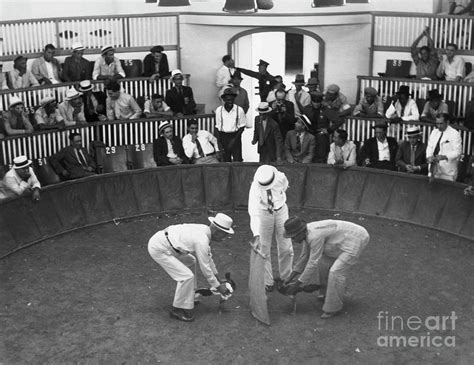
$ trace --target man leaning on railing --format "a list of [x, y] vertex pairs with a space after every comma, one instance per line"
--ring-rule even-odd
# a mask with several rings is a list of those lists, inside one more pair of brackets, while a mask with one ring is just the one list
[[27, 113], [25, 111], [23, 102], [19, 97], [14, 96], [10, 98], [9, 105], [9, 110], [2, 112], [3, 124], [4, 126], [0, 125], [0, 136], [3, 134], [8, 136], [13, 135], [21, 135], [28, 134], [33, 132], [33, 127], [29, 120]]

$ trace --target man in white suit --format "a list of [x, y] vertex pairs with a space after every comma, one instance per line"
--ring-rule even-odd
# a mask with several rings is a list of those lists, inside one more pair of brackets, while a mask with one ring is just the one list
[[462, 142], [460, 133], [449, 125], [449, 115], [444, 113], [437, 115], [436, 120], [437, 129], [433, 130], [430, 135], [426, 152], [427, 160], [430, 165], [429, 172], [429, 176], [450, 181], [456, 181], [458, 170], [458, 164], [462, 151]]

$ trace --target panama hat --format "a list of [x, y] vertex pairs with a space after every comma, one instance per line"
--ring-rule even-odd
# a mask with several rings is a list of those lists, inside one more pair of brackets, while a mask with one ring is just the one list
[[419, 127], [415, 126], [411, 126], [413, 127], [408, 127], [406, 132], [406, 136], [408, 137], [412, 136], [416, 136], [421, 135], [421, 131], [420, 131]]
[[65, 100], [68, 101], [75, 99], [81, 96], [82, 94], [82, 93], [73, 88], [71, 88], [66, 91]]
[[234, 231], [232, 227], [233, 223], [233, 222], [232, 218], [225, 214], [221, 213], [217, 213], [215, 217], [208, 217], [208, 220], [218, 228], [223, 231], [230, 234], [234, 234]]
[[81, 92], [85, 92], [90, 91], [94, 88], [93, 87], [90, 80], [84, 80], [79, 83], [79, 88], [77, 89]]
[[26, 156], [22, 155], [20, 156], [18, 156], [13, 159], [13, 168], [16, 169], [21, 169], [30, 166], [32, 162], [29, 160], [28, 160]]
[[11, 108], [19, 104], [24, 104], [22, 100], [19, 97], [13, 96], [9, 99], [9, 108]]
[[261, 102], [256, 109], [256, 111], [260, 113], [260, 114], [264, 114], [268, 113], [272, 111], [272, 109], [267, 102]]
[[168, 121], [162, 121], [161, 123], [160, 121], [159, 128], [159, 134], [161, 135], [164, 130], [169, 127], [173, 127], [172, 126]]
[[74, 42], [71, 47], [73, 51], [81, 51], [85, 50], [85, 48], [83, 44], [79, 42]]
[[275, 184], [276, 180], [276, 175], [277, 169], [274, 167], [270, 165], [262, 165], [257, 169], [255, 174], [254, 177], [254, 181], [257, 183], [258, 187], [264, 190], [268, 190], [272, 188]]

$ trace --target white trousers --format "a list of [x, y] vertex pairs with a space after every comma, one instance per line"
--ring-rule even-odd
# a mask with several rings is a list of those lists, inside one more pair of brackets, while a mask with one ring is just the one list
[[197, 286], [196, 271], [196, 260], [194, 256], [190, 254], [179, 254], [171, 247], [163, 231], [158, 231], [150, 240], [148, 244], [148, 250], [150, 255], [168, 274], [177, 284], [173, 303], [173, 307], [185, 309], [194, 309], [194, 293]]
[[292, 270], [294, 253], [291, 239], [286, 238], [283, 236], [284, 230], [284, 223], [288, 218], [288, 208], [286, 204], [282, 208], [272, 214], [267, 211], [262, 210], [261, 216], [260, 235], [261, 249], [263, 254], [267, 255], [267, 259], [265, 261], [265, 285], [273, 285], [274, 280], [273, 276], [271, 260], [271, 247], [274, 235], [277, 243], [279, 271], [280, 278], [285, 281], [290, 275]]

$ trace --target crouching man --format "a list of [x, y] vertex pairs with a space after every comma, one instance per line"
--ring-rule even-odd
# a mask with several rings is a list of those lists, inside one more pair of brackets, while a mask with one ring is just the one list
[[197, 260], [203, 275], [207, 280], [211, 288], [215, 288], [222, 296], [230, 293], [225, 283], [221, 283], [217, 276], [217, 271], [213, 261], [210, 246], [211, 241], [217, 242], [221, 241], [229, 234], [235, 233], [232, 228], [233, 220], [225, 214], [219, 213], [214, 217], [209, 217], [210, 225], [196, 224], [182, 224], [170, 226], [152, 236], [148, 244], [148, 251], [151, 256], [177, 283], [172, 309], [170, 313], [171, 317], [187, 322], [194, 321], [194, 298], [197, 281], [195, 273]]
[[[342, 310], [346, 279], [349, 270], [358, 260], [361, 253], [371, 238], [365, 228], [350, 222], [335, 220], [325, 220], [312, 222], [307, 224], [298, 217], [291, 217], [284, 223], [285, 237], [289, 237], [294, 242], [303, 244], [301, 253], [290, 276], [287, 294], [292, 296], [311, 284], [320, 285], [319, 298], [324, 300], [323, 313], [320, 318], [330, 318], [336, 315]], [[293, 281], [298, 275], [298, 279]]]

